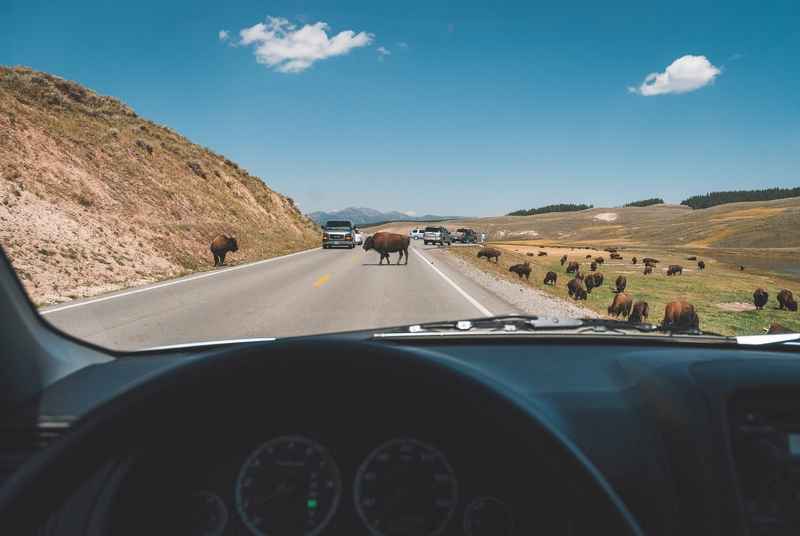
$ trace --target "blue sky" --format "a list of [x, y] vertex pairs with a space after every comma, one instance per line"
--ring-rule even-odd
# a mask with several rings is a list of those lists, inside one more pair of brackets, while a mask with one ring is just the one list
[[593, 2], [492, 2], [409, 0], [255, 2], [251, 1], [197, 2], [31, 1], [5, 0], [0, 7], [0, 64], [20, 64], [74, 80], [96, 91], [120, 98], [144, 117], [169, 126], [193, 141], [228, 156], [283, 194], [292, 195], [304, 212], [331, 211], [353, 205], [420, 214], [488, 216], [555, 203], [584, 203], [610, 207], [655, 196], [676, 203], [689, 196], [719, 190], [800, 186], [800, 2]]

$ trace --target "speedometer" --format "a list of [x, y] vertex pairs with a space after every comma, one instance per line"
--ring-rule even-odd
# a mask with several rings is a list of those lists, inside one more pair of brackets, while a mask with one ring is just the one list
[[250, 531], [257, 536], [313, 536], [319, 533], [331, 519], [338, 503], [340, 494], [340, 479], [338, 470], [330, 456], [320, 445], [306, 438], [294, 436], [283, 436], [271, 440], [258, 447], [249, 457], [240, 470], [236, 485], [236, 503], [239, 514]]
[[420, 440], [409, 438], [401, 438], [384, 443], [369, 455], [358, 470], [355, 483], [354, 495], [357, 512], [368, 530], [375, 536], [404, 535], [436, 536], [442, 532], [452, 517], [456, 507], [457, 493], [456, 480], [450, 465], [443, 455], [433, 446]]

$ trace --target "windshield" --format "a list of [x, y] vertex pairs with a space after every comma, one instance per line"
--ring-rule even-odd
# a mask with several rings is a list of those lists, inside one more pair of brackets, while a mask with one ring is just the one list
[[800, 108], [797, 100], [800, 8], [796, 2], [617, 3], [501, 2], [280, 2], [264, 5], [145, 2], [133, 10], [125, 3], [11, 1], [0, 21], [0, 244], [42, 318], [61, 330], [102, 346], [123, 350], [227, 339], [298, 336], [509, 315], [588, 318], [684, 327], [725, 335], [758, 335], [772, 328], [800, 331], [796, 299], [800, 289]]

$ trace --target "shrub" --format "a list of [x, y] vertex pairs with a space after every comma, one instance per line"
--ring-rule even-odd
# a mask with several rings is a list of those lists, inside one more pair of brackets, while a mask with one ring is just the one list
[[188, 162], [188, 165], [193, 172], [204, 179], [208, 178], [204, 170], [200, 161], [195, 160]]
[[150, 154], [154, 153], [153, 152], [153, 146], [149, 143], [144, 140], [140, 139], [136, 139], [136, 145], [145, 150]]

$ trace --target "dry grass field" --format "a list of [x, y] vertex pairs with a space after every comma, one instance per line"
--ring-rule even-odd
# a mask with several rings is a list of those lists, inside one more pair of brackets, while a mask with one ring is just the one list
[[319, 245], [320, 229], [298, 209], [291, 197], [279, 194], [231, 160], [189, 141], [169, 128], [141, 118], [120, 100], [100, 95], [76, 83], [22, 67], [0, 67], [0, 242], [33, 300], [40, 305], [92, 295], [210, 268], [214, 262], [208, 247], [216, 234], [228, 234], [237, 237], [240, 251], [228, 255], [227, 262], [233, 264], [275, 256]]
[[[631, 247], [619, 251], [623, 260], [611, 260], [602, 247], [541, 246], [534, 241], [521, 241], [510, 243], [497, 242], [490, 244], [503, 252], [498, 264], [477, 258], [478, 247], [450, 247], [447, 251], [496, 276], [544, 290], [560, 298], [569, 300], [566, 284], [574, 276], [566, 273], [566, 264], [561, 266], [560, 259], [565, 253], [569, 260], [578, 261], [586, 275], [591, 273], [589, 256], [603, 256], [606, 262], [597, 269], [604, 274], [604, 283], [601, 288], [594, 289], [583, 304], [599, 313], [606, 314], [615, 294], [613, 287], [617, 276], [624, 275], [627, 280], [626, 291], [634, 301], [645, 300], [650, 306], [649, 322], [658, 324], [663, 317], [666, 304], [673, 299], [682, 299], [693, 304], [700, 317], [700, 329], [725, 335], [764, 334], [763, 328], [775, 321], [800, 332], [800, 312], [780, 311], [775, 297], [780, 290], [788, 289], [800, 297], [800, 280], [778, 273], [749, 268], [742, 272], [735, 266], [717, 261], [710, 257], [697, 256], [706, 263], [706, 270], [699, 270], [696, 261], [685, 260], [687, 255], [655, 249]], [[520, 280], [516, 274], [507, 272], [510, 265], [529, 261], [532, 267], [530, 281]], [[755, 310], [752, 295], [757, 287], [763, 287], [771, 296], [763, 310]], [[657, 258], [660, 262], [651, 275], [644, 276], [641, 260], [644, 256]], [[669, 264], [681, 264], [684, 268], [682, 275], [667, 276], [666, 271]], [[542, 284], [547, 271], [554, 271], [559, 276], [555, 286]], [[637, 256], [640, 262], [633, 266], [631, 258]], [[546, 252], [548, 256], [538, 257], [539, 250]]]

